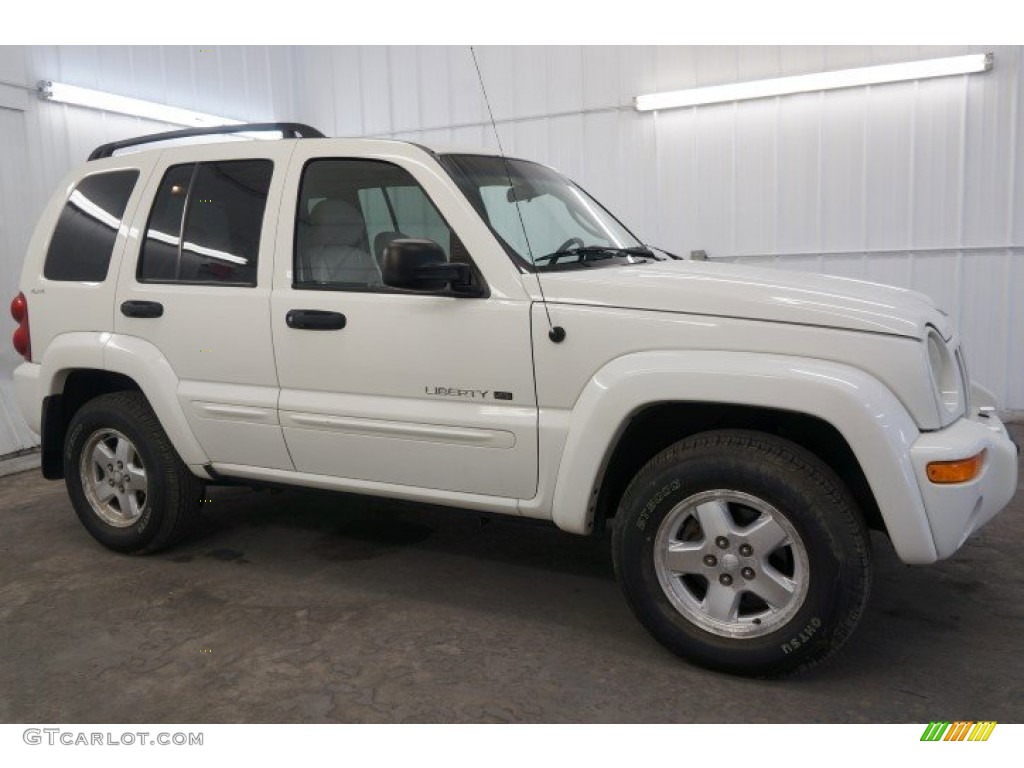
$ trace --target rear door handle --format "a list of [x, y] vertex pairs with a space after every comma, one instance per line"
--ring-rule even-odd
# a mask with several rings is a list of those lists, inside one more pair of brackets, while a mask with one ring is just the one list
[[340, 330], [346, 326], [346, 316], [340, 313], [328, 311], [303, 309], [289, 310], [286, 316], [286, 322], [289, 328], [312, 330]]
[[122, 302], [121, 309], [122, 314], [128, 317], [139, 318], [157, 318], [163, 316], [163, 304], [153, 301], [146, 301], [130, 300]]

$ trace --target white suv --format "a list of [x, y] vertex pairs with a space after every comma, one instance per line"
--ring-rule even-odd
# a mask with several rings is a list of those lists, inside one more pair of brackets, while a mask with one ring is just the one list
[[948, 557], [1009, 501], [1016, 488], [1017, 457], [988, 392], [969, 381], [956, 330], [947, 315], [918, 293], [856, 281], [679, 259], [644, 244], [580, 187], [545, 165], [478, 152], [454, 154], [399, 141], [327, 139], [305, 125], [274, 124], [205, 131], [278, 130], [282, 140], [205, 143], [116, 154], [133, 146], [204, 131], [182, 131], [105, 145], [61, 184], [34, 231], [15, 304], [15, 345], [25, 358], [14, 374], [24, 416], [41, 435], [43, 475], [64, 479], [77, 515], [96, 540], [119, 552], [148, 553], [174, 544], [189, 530], [208, 482], [280, 483], [364, 493], [552, 521], [565, 532], [594, 535], [611, 525], [615, 566], [626, 598], [642, 623], [668, 648], [704, 666], [746, 674], [779, 675], [818, 663], [849, 638], [865, 606], [871, 581], [869, 528], [885, 531], [902, 561], [917, 564]]

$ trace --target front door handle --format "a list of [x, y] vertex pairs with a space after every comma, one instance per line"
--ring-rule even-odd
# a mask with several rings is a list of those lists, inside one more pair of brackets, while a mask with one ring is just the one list
[[286, 322], [289, 328], [312, 330], [340, 330], [346, 326], [346, 316], [340, 313], [320, 310], [296, 309], [288, 311], [286, 315]]
[[121, 313], [127, 317], [140, 318], [158, 318], [162, 316], [163, 312], [163, 306], [160, 302], [150, 301], [129, 300], [122, 303], [121, 308]]

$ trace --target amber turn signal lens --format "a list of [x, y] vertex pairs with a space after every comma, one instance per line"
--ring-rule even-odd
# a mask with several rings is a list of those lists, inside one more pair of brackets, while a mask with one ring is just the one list
[[951, 461], [944, 461], [932, 462], [927, 465], [927, 475], [929, 480], [934, 483], [941, 484], [964, 483], [974, 479], [979, 474], [984, 462], [985, 450], [974, 456], [966, 459]]

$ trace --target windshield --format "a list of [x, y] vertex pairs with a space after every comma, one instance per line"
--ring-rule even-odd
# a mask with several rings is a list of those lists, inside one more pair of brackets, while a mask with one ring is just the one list
[[547, 167], [531, 162], [493, 156], [452, 154], [440, 157], [442, 164], [514, 260], [529, 270], [563, 269], [594, 265], [594, 261], [619, 261], [616, 257], [631, 258], [650, 255], [641, 242], [587, 193], [570, 180]]

